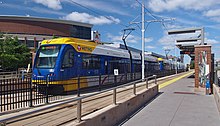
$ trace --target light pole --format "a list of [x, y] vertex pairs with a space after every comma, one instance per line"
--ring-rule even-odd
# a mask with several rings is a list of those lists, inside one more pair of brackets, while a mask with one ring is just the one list
[[144, 37], [145, 33], [144, 35], [145, 31], [145, 30], [144, 26], [145, 28], [144, 23], [145, 23], [144, 20], [145, 20], [144, 17], [144, 4], [142, 4], [142, 31], [141, 29], [142, 33], [142, 81], [144, 78], [144, 70], [145, 66], [144, 65], [144, 61], [145, 57], [144, 56], [144, 50], [145, 40], [144, 42], [145, 35]]
[[170, 20], [175, 20], [173, 18], [171, 19], [165, 19], [157, 20], [155, 17], [155, 20], [151, 20], [145, 21], [145, 16], [144, 18], [145, 13], [144, 9], [145, 11], [145, 7], [143, 2], [142, 5], [140, 2], [141, 6], [142, 6], [142, 14], [141, 12], [142, 16], [142, 21], [140, 22], [130, 22], [130, 24], [140, 24], [141, 22], [142, 28], [141, 29], [142, 35], [141, 39], [142, 43], [142, 53], [141, 54], [142, 58], [142, 62], [141, 60], [142, 64], [142, 80], [143, 80], [145, 76], [144, 73], [145, 66], [144, 65], [144, 58], [145, 60], [144, 54], [145, 40], [144, 41], [145, 35], [145, 22], [149, 23], [154, 22], [162, 22]]

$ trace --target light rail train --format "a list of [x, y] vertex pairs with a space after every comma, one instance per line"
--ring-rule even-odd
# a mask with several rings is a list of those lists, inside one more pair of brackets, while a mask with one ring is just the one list
[[[39, 78], [42, 80], [48, 81], [48, 76], [50, 79], [49, 90], [52, 90], [56, 92], [72, 91], [77, 89], [77, 78], [80, 77], [80, 88], [95, 86], [100, 84], [96, 81], [98, 78], [90, 78], [95, 76], [106, 75], [101, 77], [101, 84], [104, 85], [109, 84], [113, 77], [114, 69], [118, 69], [120, 75], [121, 74], [126, 75], [126, 78], [124, 77], [117, 78], [117, 82], [118, 82], [131, 77], [127, 77], [127, 75], [131, 76], [134, 72], [137, 78], [141, 78], [141, 54], [133, 51], [129, 54], [128, 50], [116, 48], [107, 45], [85, 40], [74, 38], [59, 38], [55, 39], [47, 40], [42, 41], [41, 45], [38, 50], [35, 57], [33, 71], [32, 79], [32, 83], [37, 85], [39, 88], [46, 85], [38, 82]], [[153, 74], [164, 71], [170, 71], [175, 69], [176, 66], [180, 70], [185, 69], [185, 65], [181, 63], [176, 64], [172, 61], [168, 60], [159, 60], [155, 57], [147, 55], [145, 55], [145, 72]], [[90, 81], [93, 79], [95, 81]]]

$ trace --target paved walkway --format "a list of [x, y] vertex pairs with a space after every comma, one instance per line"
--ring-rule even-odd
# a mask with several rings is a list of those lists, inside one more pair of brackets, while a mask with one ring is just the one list
[[203, 92], [198, 91], [194, 91], [194, 78], [189, 78], [185, 77], [185, 78], [179, 80], [167, 86], [160, 89], [161, 94], [155, 99], [136, 114], [125, 122], [123, 125], [126, 126], [220, 126], [220, 118], [218, 110], [213, 96], [211, 95], [207, 95]]

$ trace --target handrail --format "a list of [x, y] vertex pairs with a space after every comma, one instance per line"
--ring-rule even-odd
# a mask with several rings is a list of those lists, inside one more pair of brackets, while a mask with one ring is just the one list
[[116, 93], [117, 95], [116, 89], [132, 85], [134, 85], [133, 90], [134, 88], [134, 95], [136, 95], [136, 85], [137, 83], [146, 81], [146, 88], [148, 88], [148, 80], [153, 78], [155, 79], [154, 81], [156, 85], [157, 83], [157, 75], [152, 75], [154, 76], [147, 77], [144, 79], [142, 79], [130, 82], [126, 84], [115, 86], [117, 87], [114, 87], [97, 92], [92, 94], [82, 96], [81, 97], [79, 93], [78, 96], [78, 97], [59, 103], [50, 105], [51, 106], [47, 106], [37, 110], [31, 111], [33, 112], [28, 112], [18, 115], [11, 117], [6, 118], [4, 119], [0, 119], [0, 125], [1, 123], [5, 124], [9, 121], [18, 118], [32, 114], [45, 110], [59, 106], [65, 104], [73, 102], [76, 102], [77, 100], [77, 119], [79, 123], [81, 121], [81, 117], [82, 101], [83, 99], [91, 97], [97, 95], [107, 92], [114, 90], [113, 91], [113, 102], [116, 106]]

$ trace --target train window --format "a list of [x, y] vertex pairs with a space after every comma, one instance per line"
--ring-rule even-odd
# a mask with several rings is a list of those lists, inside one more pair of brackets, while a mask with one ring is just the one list
[[74, 54], [73, 50], [69, 49], [65, 52], [62, 64], [62, 68], [65, 68], [72, 67], [74, 63]]
[[56, 60], [58, 56], [60, 48], [60, 45], [51, 45], [49, 46], [41, 46], [39, 50], [39, 52], [37, 56], [36, 63], [37, 61], [36, 66], [38, 68], [54, 68], [55, 66]]
[[83, 69], [100, 69], [101, 65], [100, 61], [100, 57], [95, 55], [83, 55], [82, 60], [82, 65]]

